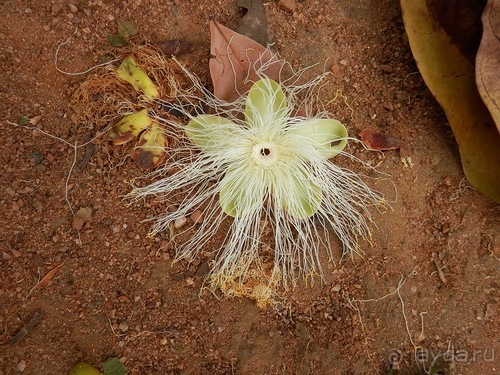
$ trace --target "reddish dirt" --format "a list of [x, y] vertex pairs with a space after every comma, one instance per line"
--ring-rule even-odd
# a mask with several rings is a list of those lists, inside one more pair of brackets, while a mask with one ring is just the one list
[[[225, 299], [207, 292], [199, 295], [203, 280], [196, 273], [208, 258], [171, 265], [172, 254], [159, 250], [161, 238], [147, 239], [148, 223], [142, 223], [156, 209], [147, 203], [128, 206], [122, 197], [130, 190], [129, 180], [144, 173], [130, 160], [111, 170], [105, 143], [82, 170], [69, 171], [75, 159], [78, 167], [85, 153], [37, 131], [13, 125], [21, 117], [33, 120], [33, 126], [75, 145], [96, 134], [96, 130], [81, 125], [70, 104], [72, 95], [87, 75], [65, 76], [54, 68], [55, 49], [78, 29], [71, 41], [61, 49], [59, 67], [69, 72], [82, 71], [96, 63], [96, 52], [109, 48], [105, 35], [116, 32], [115, 18], [123, 18], [139, 24], [141, 37], [152, 40], [183, 39], [195, 43], [195, 50], [182, 61], [208, 84], [209, 20], [213, 17], [234, 30], [243, 16], [235, 1], [178, 0], [57, 2], [5, 0], [0, 3], [1, 117], [0, 194], [0, 374], [65, 374], [81, 359], [95, 366], [112, 356], [122, 359], [131, 374], [436, 374], [438, 369], [451, 374], [494, 374], [500, 366], [499, 324], [500, 208], [469, 187], [462, 174], [458, 151], [447, 121], [417, 72], [405, 35], [398, 1], [362, 0], [354, 1], [275, 0], [264, 5], [279, 54], [296, 68], [319, 64], [309, 73], [333, 72], [321, 95], [330, 108], [355, 136], [367, 126], [405, 141], [411, 152], [411, 160], [400, 158], [399, 151], [371, 152], [351, 144], [348, 150], [389, 176], [375, 186], [393, 201], [391, 212], [374, 213], [373, 244], [364, 243], [365, 256], [332, 264], [324, 262], [325, 280], [310, 286], [300, 284], [266, 309], [259, 309], [253, 301], [243, 298]], [[70, 209], [92, 208], [92, 219], [77, 232]], [[39, 309], [43, 314], [31, 330], [16, 345], [9, 342]], [[34, 287], [55, 266], [63, 265], [43, 289]], [[360, 167], [338, 159], [360, 173], [368, 173]]]

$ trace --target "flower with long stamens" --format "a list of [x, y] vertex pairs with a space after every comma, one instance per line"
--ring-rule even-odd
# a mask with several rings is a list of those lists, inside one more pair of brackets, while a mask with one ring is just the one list
[[[165, 213], [154, 218], [152, 233], [164, 232], [176, 219], [188, 216], [196, 210], [203, 210], [204, 221], [192, 225], [192, 237], [179, 246], [178, 258], [192, 259], [219, 230], [224, 222], [229, 221], [230, 226], [223, 238], [222, 247], [213, 263], [210, 275], [212, 286], [224, 288], [229, 283], [243, 283], [255, 269], [263, 269], [262, 252], [272, 248], [274, 266], [266, 271], [270, 281], [278, 278], [285, 285], [299, 275], [321, 274], [320, 251], [325, 251], [331, 259], [334, 245], [328, 233], [332, 230], [342, 242], [345, 254], [358, 250], [358, 237], [370, 238], [368, 222], [371, 218], [366, 206], [383, 203], [383, 198], [372, 190], [354, 173], [336, 166], [329, 159], [343, 152], [348, 136], [346, 128], [337, 120], [320, 117], [306, 118], [294, 115], [298, 109], [293, 101], [288, 99], [281, 85], [267, 77], [254, 83], [247, 95], [244, 103], [234, 103], [236, 110], [222, 111], [214, 104], [215, 115], [205, 114], [195, 116], [184, 110], [190, 121], [183, 130], [185, 137], [183, 150], [190, 150], [189, 157], [173, 162], [178, 171], [145, 187], [136, 187], [131, 194], [135, 199], [153, 194], [173, 199], [182, 195], [177, 211]], [[179, 125], [164, 119], [159, 120], [179, 130]], [[294, 97], [292, 89], [287, 96]], [[215, 101], [206, 99], [209, 105]], [[199, 150], [193, 153], [193, 146]]]
[[189, 139], [200, 148], [203, 153], [212, 158], [221, 158], [227, 162], [227, 168], [224, 176], [220, 182], [219, 201], [223, 211], [233, 217], [241, 217], [250, 215], [267, 203], [273, 205], [275, 210], [286, 212], [295, 218], [306, 219], [317, 212], [322, 201], [323, 192], [321, 186], [321, 181], [315, 173], [311, 173], [311, 164], [318, 160], [325, 160], [338, 154], [346, 144], [347, 130], [339, 121], [331, 119], [313, 119], [291, 122], [290, 115], [285, 96], [278, 83], [269, 79], [262, 79], [254, 84], [248, 94], [244, 114], [244, 122], [243, 127], [230, 120], [216, 115], [201, 115], [191, 120], [185, 130]]

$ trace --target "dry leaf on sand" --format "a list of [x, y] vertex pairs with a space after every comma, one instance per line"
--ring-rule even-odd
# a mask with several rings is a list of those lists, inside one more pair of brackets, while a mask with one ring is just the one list
[[370, 128], [364, 128], [360, 134], [362, 143], [370, 150], [391, 150], [400, 149], [403, 153], [407, 154], [409, 153], [407, 144], [399, 138], [389, 135], [377, 132]]
[[271, 79], [278, 80], [282, 62], [268, 49], [251, 39], [247, 37], [237, 33], [214, 21], [210, 21], [211, 43], [211, 53], [213, 57], [210, 60], [210, 72], [214, 88], [214, 94], [217, 98], [230, 102], [235, 101], [249, 90], [253, 82], [259, 79], [257, 71]]
[[56, 266], [44, 276], [40, 282], [35, 286], [39, 288], [44, 288], [54, 276], [61, 268], [64, 264], [64, 260], [63, 262]]

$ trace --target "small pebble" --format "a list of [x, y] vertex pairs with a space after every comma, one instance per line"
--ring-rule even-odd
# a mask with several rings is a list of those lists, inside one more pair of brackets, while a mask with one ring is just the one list
[[162, 338], [161, 340], [160, 338], [160, 344], [162, 345], [166, 345], [167, 343], [167, 339], [166, 338]]
[[125, 332], [129, 329], [129, 327], [127, 323], [125, 322], [121, 322], [119, 325], [119, 327], [120, 331]]
[[170, 205], [168, 206], [167, 207], [167, 211], [170, 212], [176, 212], [178, 208], [176, 205]]
[[67, 5], [69, 6], [70, 11], [74, 13], [78, 12], [78, 7], [72, 4]]
[[6, 193], [12, 197], [14, 197], [16, 194], [15, 190], [9, 187], [6, 187], [5, 190]]
[[12, 203], [12, 210], [15, 211], [19, 211], [20, 209], [20, 208], [19, 204], [15, 201], [13, 202]]
[[61, 10], [61, 4], [57, 3], [56, 3], [51, 6], [51, 13], [54, 15], [60, 12]]
[[73, 228], [76, 230], [81, 230], [83, 228], [84, 224], [84, 222], [80, 217], [76, 216], [73, 219]]
[[84, 223], [88, 223], [92, 221], [92, 209], [88, 207], [84, 207], [86, 208], [81, 208], [75, 213], [75, 217], [76, 217], [80, 218], [83, 222]]
[[17, 367], [20, 372], [23, 372], [26, 368], [27, 364], [25, 360], [22, 360], [18, 362]]
[[187, 220], [186, 217], [182, 216], [182, 217], [177, 218], [174, 223], [174, 228], [178, 229], [182, 227], [186, 224]]
[[209, 272], [209, 266], [207, 262], [203, 262], [198, 268], [194, 275], [194, 278], [199, 279], [203, 279]]
[[283, 9], [292, 13], [296, 11], [297, 9], [297, 3], [293, 0], [280, 0], [280, 4]]

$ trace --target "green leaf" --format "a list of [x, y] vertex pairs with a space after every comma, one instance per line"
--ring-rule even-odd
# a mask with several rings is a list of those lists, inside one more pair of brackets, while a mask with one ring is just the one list
[[287, 113], [287, 105], [285, 95], [280, 86], [276, 81], [269, 79], [261, 79], [252, 86], [247, 97], [245, 111], [245, 120], [250, 127], [263, 127], [261, 126], [271, 127], [279, 130], [281, 126], [276, 126], [276, 122], [281, 122], [284, 127]]
[[137, 34], [138, 30], [138, 26], [135, 24], [131, 22], [119, 18], [116, 20], [117, 24], [118, 35], [122, 36], [123, 38], [127, 38], [136, 34]]
[[29, 121], [28, 119], [23, 116], [19, 116], [18, 119], [18, 125], [23, 126], [27, 125]]
[[120, 46], [124, 46], [128, 45], [128, 43], [122, 35], [116, 34], [108, 34], [107, 37], [107, 39], [111, 46], [116, 47]]
[[288, 133], [293, 136], [303, 137], [305, 142], [313, 143], [311, 144], [320, 151], [323, 156], [327, 158], [332, 158], [341, 152], [346, 145], [348, 135], [347, 130], [343, 124], [336, 120], [332, 119], [309, 119], [288, 130]]
[[124, 375], [127, 371], [127, 369], [121, 361], [117, 358], [109, 358], [109, 359], [102, 363], [101, 365], [103, 369], [104, 373], [104, 375]]

